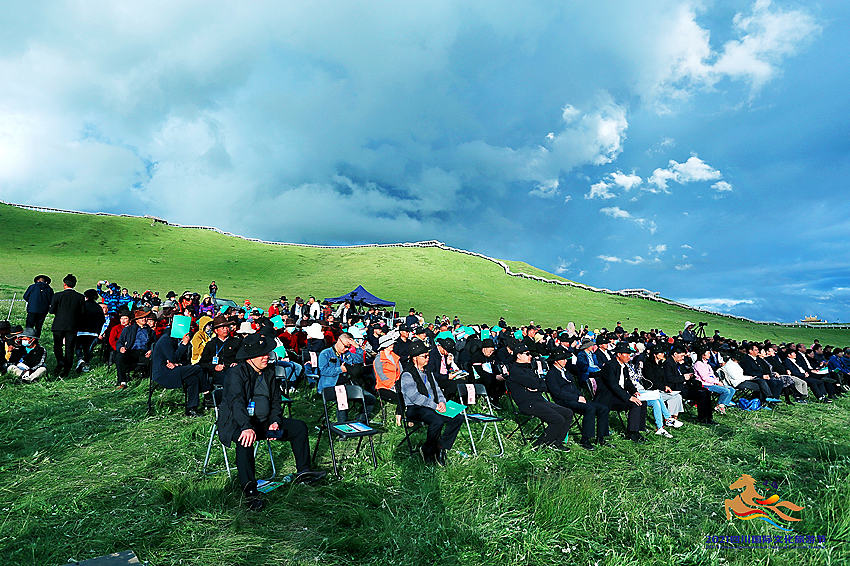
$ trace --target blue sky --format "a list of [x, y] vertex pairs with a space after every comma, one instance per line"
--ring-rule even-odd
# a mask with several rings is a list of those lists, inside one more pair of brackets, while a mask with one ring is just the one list
[[206, 2], [120, 3], [34, 2], [8, 7], [0, 26], [0, 199], [84, 210], [158, 215], [178, 223], [210, 225], [264, 239], [317, 243], [387, 242], [435, 239], [498, 257], [521, 260], [578, 281], [611, 288], [644, 287], [689, 303], [764, 320], [795, 320], [812, 313], [830, 320], [850, 320], [849, 227], [846, 180], [850, 174], [850, 76], [847, 71], [850, 4], [843, 2], [756, 2], [404, 2], [226, 3]]

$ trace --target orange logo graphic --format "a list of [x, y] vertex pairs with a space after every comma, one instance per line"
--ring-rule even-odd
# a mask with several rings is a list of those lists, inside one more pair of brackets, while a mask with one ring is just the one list
[[730, 490], [744, 489], [732, 499], [725, 499], [724, 504], [727, 520], [731, 520], [733, 516], [742, 520], [760, 519], [783, 531], [792, 532], [792, 529], [785, 528], [776, 523], [773, 519], [788, 521], [800, 521], [801, 519], [793, 517], [780, 510], [780, 506], [790, 511], [800, 511], [805, 508], [788, 501], [781, 501], [778, 495], [774, 494], [766, 498], [756, 491], [754, 478], [748, 474], [744, 474], [729, 486]]

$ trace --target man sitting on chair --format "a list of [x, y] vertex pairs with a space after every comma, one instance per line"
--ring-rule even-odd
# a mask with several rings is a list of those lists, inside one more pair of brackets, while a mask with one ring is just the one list
[[311, 472], [307, 425], [301, 420], [283, 418], [279, 390], [275, 383], [275, 373], [268, 365], [269, 354], [276, 346], [275, 341], [261, 333], [249, 335], [244, 339], [236, 355], [237, 364], [226, 371], [222, 403], [219, 411], [217, 424], [220, 441], [228, 448], [232, 442], [236, 442], [236, 464], [240, 485], [246, 497], [249, 510], [261, 510], [265, 505], [257, 488], [254, 452], [254, 441], [270, 438], [289, 440], [296, 463], [296, 481], [313, 482], [325, 477], [325, 472]]
[[190, 341], [190, 333], [186, 333], [181, 340], [171, 337], [169, 330], [156, 341], [151, 358], [152, 380], [166, 388], [173, 389], [181, 388], [186, 392], [185, 415], [191, 417], [196, 417], [202, 415], [198, 411], [199, 393], [209, 391], [210, 387], [203, 370], [200, 366], [190, 364], [188, 345]]
[[435, 462], [444, 467], [446, 452], [451, 448], [464, 421], [460, 414], [450, 418], [441, 414], [446, 412], [446, 398], [433, 377], [425, 371], [429, 357], [429, 347], [421, 341], [413, 341], [410, 347], [409, 353], [412, 365], [407, 365], [400, 378], [402, 395], [406, 407], [407, 419], [424, 422], [427, 427], [426, 441], [419, 449], [425, 462]]
[[510, 367], [507, 378], [508, 390], [521, 413], [539, 418], [547, 425], [545, 431], [534, 443], [534, 447], [545, 446], [564, 451], [570, 451], [565, 442], [568, 431], [573, 419], [574, 414], [571, 409], [547, 401], [542, 395], [545, 385], [531, 366], [532, 357], [527, 345], [521, 342], [516, 342], [511, 346], [516, 357], [516, 361]]
[[213, 319], [212, 323], [214, 336], [205, 345], [198, 364], [202, 368], [206, 371], [213, 384], [219, 386], [223, 385], [225, 372], [230, 367], [236, 364], [236, 355], [241, 341], [239, 337], [231, 335], [231, 321], [223, 315], [219, 314]]
[[645, 427], [647, 412], [647, 404], [638, 399], [636, 389], [630, 378], [626, 365], [629, 361], [633, 352], [626, 342], [621, 342], [613, 350], [614, 358], [603, 367], [599, 381], [595, 401], [606, 406], [615, 411], [628, 411], [627, 437], [635, 442], [645, 442], [646, 440], [640, 433]]
[[545, 378], [548, 391], [556, 403], [583, 415], [582, 428], [581, 446], [589, 450], [593, 449], [591, 442], [594, 437], [599, 445], [605, 445], [604, 437], [608, 435], [609, 413], [610, 409], [606, 406], [592, 401], [587, 401], [580, 393], [574, 382], [574, 378], [566, 370], [567, 360], [572, 356], [566, 349], [558, 348], [547, 358], [550, 368]]
[[123, 389], [127, 387], [129, 372], [142, 362], [148, 363], [151, 356], [151, 348], [154, 342], [154, 331], [147, 326], [147, 320], [151, 315], [149, 311], [139, 310], [133, 313], [134, 322], [123, 329], [116, 344], [116, 361], [118, 388]]

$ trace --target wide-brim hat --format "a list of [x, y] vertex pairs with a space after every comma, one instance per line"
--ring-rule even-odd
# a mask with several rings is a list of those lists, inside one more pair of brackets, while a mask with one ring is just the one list
[[152, 315], [151, 311], [149, 311], [142, 309], [137, 309], [139, 310], [134, 310], [132, 314], [134, 320], [137, 320], [150, 317]]
[[525, 343], [519, 341], [516, 346], [512, 348], [515, 355], [518, 355], [524, 353], [529, 353], [530, 351], [528, 347]]
[[237, 333], [251, 335], [255, 333], [255, 330], [250, 322], [244, 321], [246, 322], [242, 322], [237, 330]]
[[37, 275], [34, 279], [34, 283], [38, 282], [39, 279], [44, 279], [46, 284], [50, 285], [51, 281], [51, 279], [48, 275], [40, 274], [42, 275]]
[[585, 337], [582, 340], [579, 347], [580, 350], [584, 350], [589, 348], [594, 345], [595, 345], [595, 341], [593, 339]]
[[634, 350], [630, 347], [628, 343], [624, 342], [619, 342], [613, 350], [613, 353], [616, 354], [624, 353], [633, 354]]
[[243, 360], [260, 357], [268, 354], [274, 350], [276, 346], [276, 342], [264, 333], [256, 333], [248, 335], [244, 338], [235, 356], [237, 360]]
[[324, 339], [324, 334], [322, 326], [320, 323], [314, 323], [307, 327], [306, 332], [308, 338], [317, 339]]
[[571, 354], [568, 351], [561, 348], [558, 348], [552, 353], [548, 356], [547, 361], [550, 362], [565, 360], [571, 358]]
[[399, 336], [397, 331], [393, 330], [384, 335], [379, 338], [379, 349], [384, 349], [394, 344], [398, 340]]
[[424, 354], [429, 352], [429, 348], [427, 344], [419, 340], [413, 340], [409, 350], [409, 354], [411, 358]]
[[436, 343], [449, 353], [454, 354], [456, 350], [455, 342], [447, 337], [442, 339], [437, 339]]
[[495, 342], [491, 339], [488, 338], [481, 341], [481, 348], [495, 348]]
[[25, 338], [38, 339], [38, 335], [36, 333], [35, 329], [31, 327], [26, 327], [23, 331], [18, 337]]
[[221, 314], [214, 317], [212, 321], [213, 329], [223, 327], [229, 326], [231, 323], [229, 319]]

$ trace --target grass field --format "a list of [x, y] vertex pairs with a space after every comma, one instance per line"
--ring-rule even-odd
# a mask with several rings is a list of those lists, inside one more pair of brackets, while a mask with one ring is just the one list
[[[23, 292], [37, 273], [47, 273], [61, 289], [61, 278], [69, 271], [78, 276], [80, 291], [103, 279], [115, 280], [133, 290], [205, 290], [211, 279], [217, 281], [220, 296], [240, 300], [247, 298], [263, 306], [284, 293], [291, 300], [297, 295], [321, 298], [342, 295], [362, 283], [371, 293], [396, 301], [403, 314], [413, 305], [430, 320], [437, 314], [459, 315], [463, 320], [494, 323], [504, 315], [510, 324], [519, 325], [531, 320], [547, 326], [566, 325], [567, 321], [612, 329], [618, 319], [628, 328], [661, 328], [674, 333], [681, 330], [686, 320], [706, 320], [709, 333], [718, 328], [722, 335], [736, 338], [810, 341], [817, 336], [825, 344], [850, 344], [850, 330], [790, 328], [747, 323], [720, 316], [704, 316], [694, 312], [642, 299], [614, 296], [507, 276], [497, 264], [472, 256], [434, 248], [378, 248], [326, 249], [260, 244], [207, 231], [171, 227], [145, 219], [35, 212], [0, 204], [0, 224], [8, 238], [0, 248], [0, 298], [11, 298], [11, 292]], [[520, 262], [508, 262], [513, 269], [553, 278], [557, 277]]]
[[[114, 390], [114, 371], [97, 365], [92, 372], [63, 381], [52, 378], [27, 386], [0, 375], [0, 564], [51, 565], [131, 549], [151, 565], [404, 564], [410, 566], [548, 564], [649, 565], [707, 564], [844, 565], [850, 563], [850, 398], [831, 405], [785, 406], [755, 413], [732, 411], [713, 429], [688, 423], [669, 441], [650, 435], [650, 442], [639, 446], [623, 440], [589, 454], [572, 444], [572, 452], [531, 451], [514, 437], [506, 442], [505, 456], [468, 458], [452, 451], [448, 468], [434, 469], [396, 448], [404, 435], [392, 425], [378, 444], [379, 466], [375, 471], [360, 457], [347, 458], [342, 477], [317, 486], [282, 487], [268, 495], [269, 508], [256, 515], [242, 508], [239, 490], [224, 475], [206, 476], [200, 472], [212, 418], [184, 419], [177, 392], [163, 393], [154, 416], [145, 415], [147, 384], [135, 381], [127, 391]], [[516, 323], [532, 318], [548, 326], [572, 321], [610, 327], [618, 319], [635, 326], [676, 330], [695, 313], [637, 299], [627, 299], [507, 277], [497, 265], [465, 255], [434, 249], [386, 248], [328, 250], [262, 245], [199, 230], [175, 229], [139, 219], [36, 213], [0, 205], [0, 219], [8, 237], [0, 252], [0, 296], [25, 289], [35, 273], [46, 272], [57, 281], [69, 270], [78, 275], [82, 289], [105, 277], [138, 289], [202, 288], [216, 278], [222, 296], [264, 303], [281, 294], [329, 296], [345, 293], [361, 283], [374, 293], [423, 310], [428, 317], [440, 313], [493, 322], [501, 315]], [[723, 500], [735, 495], [727, 486], [744, 473], [778, 485], [777, 494], [804, 507], [794, 531], [829, 538], [822, 549], [709, 550], [703, 545], [707, 535], [780, 534], [762, 521], [726, 521]], [[787, 329], [709, 317], [709, 326], [728, 336], [850, 344], [847, 331]], [[309, 422], [312, 444], [320, 409], [309, 391], [295, 394], [294, 415]], [[294, 468], [288, 444], [273, 447], [281, 474]], [[330, 468], [327, 444], [319, 451], [323, 467]], [[470, 452], [463, 429], [455, 448]], [[23, 304], [18, 302], [12, 320], [23, 320]], [[478, 448], [492, 451], [495, 443], [486, 438]]]
[[[223, 475], [205, 476], [200, 472], [212, 418], [186, 419], [178, 405], [180, 393], [163, 392], [153, 417], [146, 417], [146, 382], [135, 382], [124, 392], [114, 390], [114, 372], [101, 366], [80, 377], [25, 385], [0, 377], [0, 442], [4, 447], [0, 464], [0, 564], [58, 564], [130, 549], [152, 565], [403, 564], [418, 565], [489, 564], [707, 564], [846, 565], [850, 559], [850, 450], [847, 433], [850, 399], [830, 405], [782, 406], [772, 412], [731, 412], [712, 430], [688, 423], [671, 441], [650, 435], [650, 443], [638, 446], [620, 438], [615, 445], [587, 453], [574, 445], [570, 453], [530, 451], [514, 437], [506, 442], [506, 456], [466, 458], [452, 451], [447, 469], [433, 469], [395, 447], [404, 437], [394, 424], [378, 443], [379, 466], [376, 471], [360, 457], [347, 458], [342, 477], [317, 486], [283, 487], [269, 494], [267, 510], [253, 515], [240, 506], [240, 490]], [[777, 481], [780, 496], [805, 507], [795, 532], [829, 537], [824, 549], [722, 550], [703, 548], [706, 535], [779, 534], [778, 530], [760, 521], [725, 521], [723, 500], [735, 495], [726, 487], [745, 472], [760, 481]], [[308, 422], [313, 443], [319, 408], [309, 392], [297, 393], [294, 414]], [[273, 447], [281, 473], [292, 473], [294, 464], [287, 444]], [[455, 448], [470, 452], [463, 429]], [[487, 436], [478, 449], [494, 451], [495, 443]], [[329, 469], [328, 447], [324, 443], [319, 457]], [[258, 455], [260, 473], [267, 471], [265, 456]], [[214, 463], [221, 464], [221, 452], [214, 452]], [[342, 446], [350, 455], [353, 443]]]

